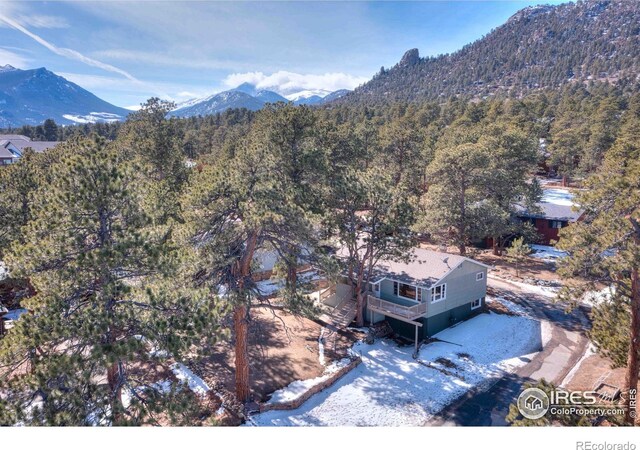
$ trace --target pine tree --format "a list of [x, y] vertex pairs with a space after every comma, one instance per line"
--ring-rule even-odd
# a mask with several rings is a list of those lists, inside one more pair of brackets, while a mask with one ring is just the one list
[[151, 185], [147, 197], [147, 210], [157, 224], [165, 224], [169, 219], [180, 221], [180, 213], [178, 203], [181, 190], [187, 178], [188, 174], [182, 146], [183, 142], [183, 135], [175, 119], [167, 119], [167, 115], [175, 105], [157, 98], [151, 98], [144, 104], [140, 110], [130, 115], [119, 134], [117, 141], [124, 157], [135, 160], [137, 164], [144, 168], [144, 173], [156, 182]]
[[275, 248], [280, 255], [288, 255], [291, 248], [300, 244], [300, 233], [308, 227], [304, 209], [296, 203], [300, 195], [286, 176], [280, 176], [282, 159], [265, 143], [263, 127], [256, 127], [249, 136], [237, 145], [236, 154], [232, 161], [213, 166], [207, 165], [193, 176], [183, 199], [186, 223], [182, 234], [186, 240], [186, 245], [194, 248], [196, 253], [195, 274], [197, 281], [215, 293], [222, 291], [233, 312], [236, 396], [240, 402], [244, 403], [250, 400], [249, 346], [248, 337], [252, 307], [262, 302], [262, 296], [252, 277], [254, 255], [258, 250]]
[[44, 140], [49, 141], [58, 141], [58, 128], [54, 120], [50, 119], [46, 119], [43, 125], [43, 134]]
[[[17, 421], [35, 424], [68, 425], [146, 423], [157, 424], [159, 417], [177, 421], [195, 416], [187, 411], [195, 404], [189, 390], [176, 385], [166, 392], [154, 385], [143, 364], [159, 362], [161, 350], [178, 357], [203, 335], [215, 338], [217, 310], [202, 301], [196, 291], [184, 296], [174, 281], [169, 290], [166, 278], [172, 271], [176, 254], [165, 236], [148, 227], [151, 221], [139, 205], [147, 190], [139, 181], [137, 168], [123, 161], [121, 154], [101, 141], [78, 141], [68, 147], [60, 162], [51, 167], [51, 183], [36, 192], [23, 244], [15, 246], [6, 259], [11, 271], [30, 280], [38, 293], [23, 304], [30, 310], [0, 343], [0, 384], [8, 396], [0, 399], [0, 424], [11, 424]], [[125, 402], [124, 393], [133, 399]]]
[[427, 169], [427, 178], [430, 186], [421, 203], [421, 216], [416, 226], [416, 230], [426, 232], [443, 241], [457, 246], [461, 255], [466, 254], [466, 247], [471, 241], [482, 237], [481, 220], [482, 202], [484, 198], [484, 185], [486, 181], [490, 158], [487, 150], [484, 145], [477, 143], [466, 143], [444, 148], [438, 150], [433, 161]]
[[394, 184], [394, 176], [383, 170], [372, 168], [366, 171], [346, 169], [334, 180], [330, 193], [331, 198], [326, 219], [326, 226], [340, 247], [339, 255], [342, 260], [342, 265], [352, 286], [357, 305], [356, 321], [359, 327], [364, 325], [364, 310], [367, 288], [376, 265], [382, 260], [403, 260], [407, 258], [407, 252], [415, 243], [409, 228], [414, 220], [414, 212], [404, 190]]
[[41, 164], [38, 160], [43, 158], [28, 148], [18, 161], [0, 170], [0, 227], [0, 257], [8, 250], [10, 245], [15, 242], [21, 242], [23, 238], [23, 228], [31, 218], [32, 196], [42, 181], [42, 175]]
[[[615, 292], [611, 300], [599, 306], [606, 309], [594, 314], [594, 328], [592, 336], [599, 348], [618, 355], [613, 362], [624, 358], [620, 355], [622, 338], [626, 341], [627, 392], [637, 390], [640, 365], [640, 282], [639, 278], [640, 258], [640, 97], [636, 95], [631, 101], [629, 109], [625, 115], [620, 134], [606, 156], [600, 171], [586, 181], [587, 191], [578, 195], [577, 201], [585, 211], [585, 219], [562, 231], [559, 247], [569, 252], [569, 256], [563, 259], [558, 271], [565, 278], [584, 277], [590, 282], [580, 286], [568, 285], [562, 294], [561, 299], [575, 303], [586, 291], [596, 289], [596, 283], [615, 286]], [[610, 337], [611, 332], [622, 331], [621, 327], [607, 328], [607, 320], [623, 315], [629, 319], [618, 323], [628, 323], [629, 327], [623, 332], [627, 335]], [[634, 412], [627, 394], [626, 423], [634, 424]]]
[[531, 253], [531, 249], [524, 241], [523, 236], [518, 238], [514, 239], [511, 245], [507, 250], [507, 255], [509, 259], [515, 263], [516, 271], [516, 276], [519, 277], [519, 267], [526, 257]]

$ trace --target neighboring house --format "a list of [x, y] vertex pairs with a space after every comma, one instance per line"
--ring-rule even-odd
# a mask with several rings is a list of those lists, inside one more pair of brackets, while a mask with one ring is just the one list
[[7, 165], [12, 163], [16, 161], [21, 155], [18, 149], [8, 140], [0, 140], [0, 165]]
[[21, 157], [26, 148], [30, 148], [37, 152], [42, 152], [54, 147], [60, 143], [56, 141], [31, 141], [31, 139], [25, 136], [19, 135], [0, 135], [0, 165], [7, 165], [15, 162]]
[[573, 201], [573, 195], [567, 189], [545, 189], [543, 195], [541, 202], [536, 204], [538, 211], [530, 212], [523, 208], [518, 214], [518, 218], [525, 222], [529, 222], [534, 226], [541, 238], [540, 243], [547, 245], [559, 239], [559, 231], [563, 228], [582, 219], [584, 211], [577, 209], [577, 205]]
[[[272, 249], [260, 249], [255, 252], [253, 260], [253, 279], [256, 281], [265, 280], [271, 278], [274, 270], [280, 259], [279, 253]], [[310, 265], [308, 261], [309, 251], [304, 247], [298, 260], [297, 272], [309, 269]]]
[[[472, 259], [466, 257], [423, 249], [415, 247], [412, 251], [412, 260], [407, 263], [391, 261], [383, 261], [378, 263], [369, 285], [366, 306], [366, 320], [372, 323], [387, 320], [393, 329], [399, 334], [417, 341], [427, 338], [480, 311], [485, 305], [488, 266]], [[337, 285], [339, 290], [345, 285]]]

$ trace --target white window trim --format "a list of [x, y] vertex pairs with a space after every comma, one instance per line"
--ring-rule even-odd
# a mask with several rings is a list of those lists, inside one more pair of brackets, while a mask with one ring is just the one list
[[484, 272], [478, 272], [476, 275], [476, 281], [482, 281], [484, 278]]
[[[431, 287], [431, 303], [435, 303], [446, 300], [447, 288], [447, 283], [444, 283], [439, 285]], [[442, 287], [441, 292], [444, 291], [444, 292], [440, 298], [436, 300], [435, 297], [435, 288], [437, 288], [438, 287]]]
[[[471, 302], [471, 310], [474, 310], [480, 308], [482, 305], [482, 298], [478, 299], [477, 299]], [[477, 300], [478, 304], [477, 306], [474, 306], [474, 304]]]
[[[416, 297], [418, 297], [418, 290], [420, 289], [418, 286], [410, 284], [397, 281], [393, 281], [395, 282], [393, 283], [398, 285], [397, 292], [397, 297], [400, 298], [418, 303], [420, 303], [420, 299], [414, 298], [406, 297], [400, 294], [400, 284], [402, 284], [416, 288]], [[395, 292], [395, 287], [394, 290]]]

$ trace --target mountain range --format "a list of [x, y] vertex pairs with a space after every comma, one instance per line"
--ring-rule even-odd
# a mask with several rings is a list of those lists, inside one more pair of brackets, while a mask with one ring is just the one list
[[319, 90], [298, 92], [285, 97], [273, 91], [258, 89], [255, 85], [248, 83], [243, 83], [236, 88], [218, 93], [202, 99], [194, 99], [180, 104], [169, 114], [176, 117], [183, 117], [202, 116], [214, 114], [233, 108], [245, 108], [251, 110], [260, 110], [266, 103], [291, 102], [297, 105], [320, 105], [339, 98], [345, 95], [350, 91], [344, 89], [332, 92]]
[[[640, 1], [616, 0], [582, 0], [575, 3], [524, 8], [482, 38], [451, 54], [422, 58], [417, 49], [408, 50], [396, 65], [388, 69], [382, 68], [371, 80], [352, 91], [342, 90], [331, 92], [320, 90], [306, 90], [284, 96], [273, 91], [261, 89], [249, 83], [200, 99], [194, 99], [179, 105], [170, 115], [178, 117], [186, 117], [213, 114], [232, 108], [261, 109], [265, 104], [282, 101], [296, 104], [325, 105], [340, 103], [355, 105], [385, 104], [396, 102], [442, 101], [452, 97], [481, 98], [497, 95], [522, 96], [541, 89], [557, 89], [567, 84], [604, 81], [635, 89], [640, 85]], [[0, 66], [0, 127], [19, 126], [25, 124], [39, 124], [49, 117], [62, 124], [122, 120], [130, 111], [107, 103], [79, 86], [45, 69], [22, 70], [9, 66]]]
[[131, 111], [113, 105], [99, 98], [90, 92], [44, 68], [25, 70], [17, 69], [9, 65], [0, 66], [0, 128], [13, 127], [24, 125], [38, 125], [50, 117], [60, 124], [91, 123], [101, 121], [112, 121], [124, 119]]
[[417, 49], [408, 50], [398, 64], [389, 69], [382, 69], [369, 81], [343, 97], [338, 101], [355, 104], [371, 104], [405, 101], [443, 100], [455, 96], [482, 98], [495, 95], [511, 95], [520, 96], [545, 88], [558, 88], [569, 83], [587, 83], [593, 80], [605, 81], [624, 85], [638, 85], [640, 70], [640, 2], [624, 0], [584, 0], [555, 6], [540, 6], [524, 8], [482, 38], [451, 54], [421, 58]]

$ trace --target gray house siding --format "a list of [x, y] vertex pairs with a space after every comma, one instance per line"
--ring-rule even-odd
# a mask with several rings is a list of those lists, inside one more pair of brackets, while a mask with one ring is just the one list
[[[436, 286], [446, 283], [446, 294], [445, 299], [435, 302], [431, 302], [430, 295], [426, 317], [430, 318], [459, 307], [468, 304], [474, 300], [482, 298], [486, 296], [487, 268], [469, 261], [465, 261], [454, 269], [441, 280]], [[478, 281], [476, 279], [477, 273], [482, 273], [482, 280]]]
[[472, 309], [470, 303], [465, 304], [439, 314], [423, 319], [425, 323], [423, 337], [426, 338], [430, 337], [461, 321], [465, 320], [482, 311], [485, 303], [482, 300], [480, 308]]

